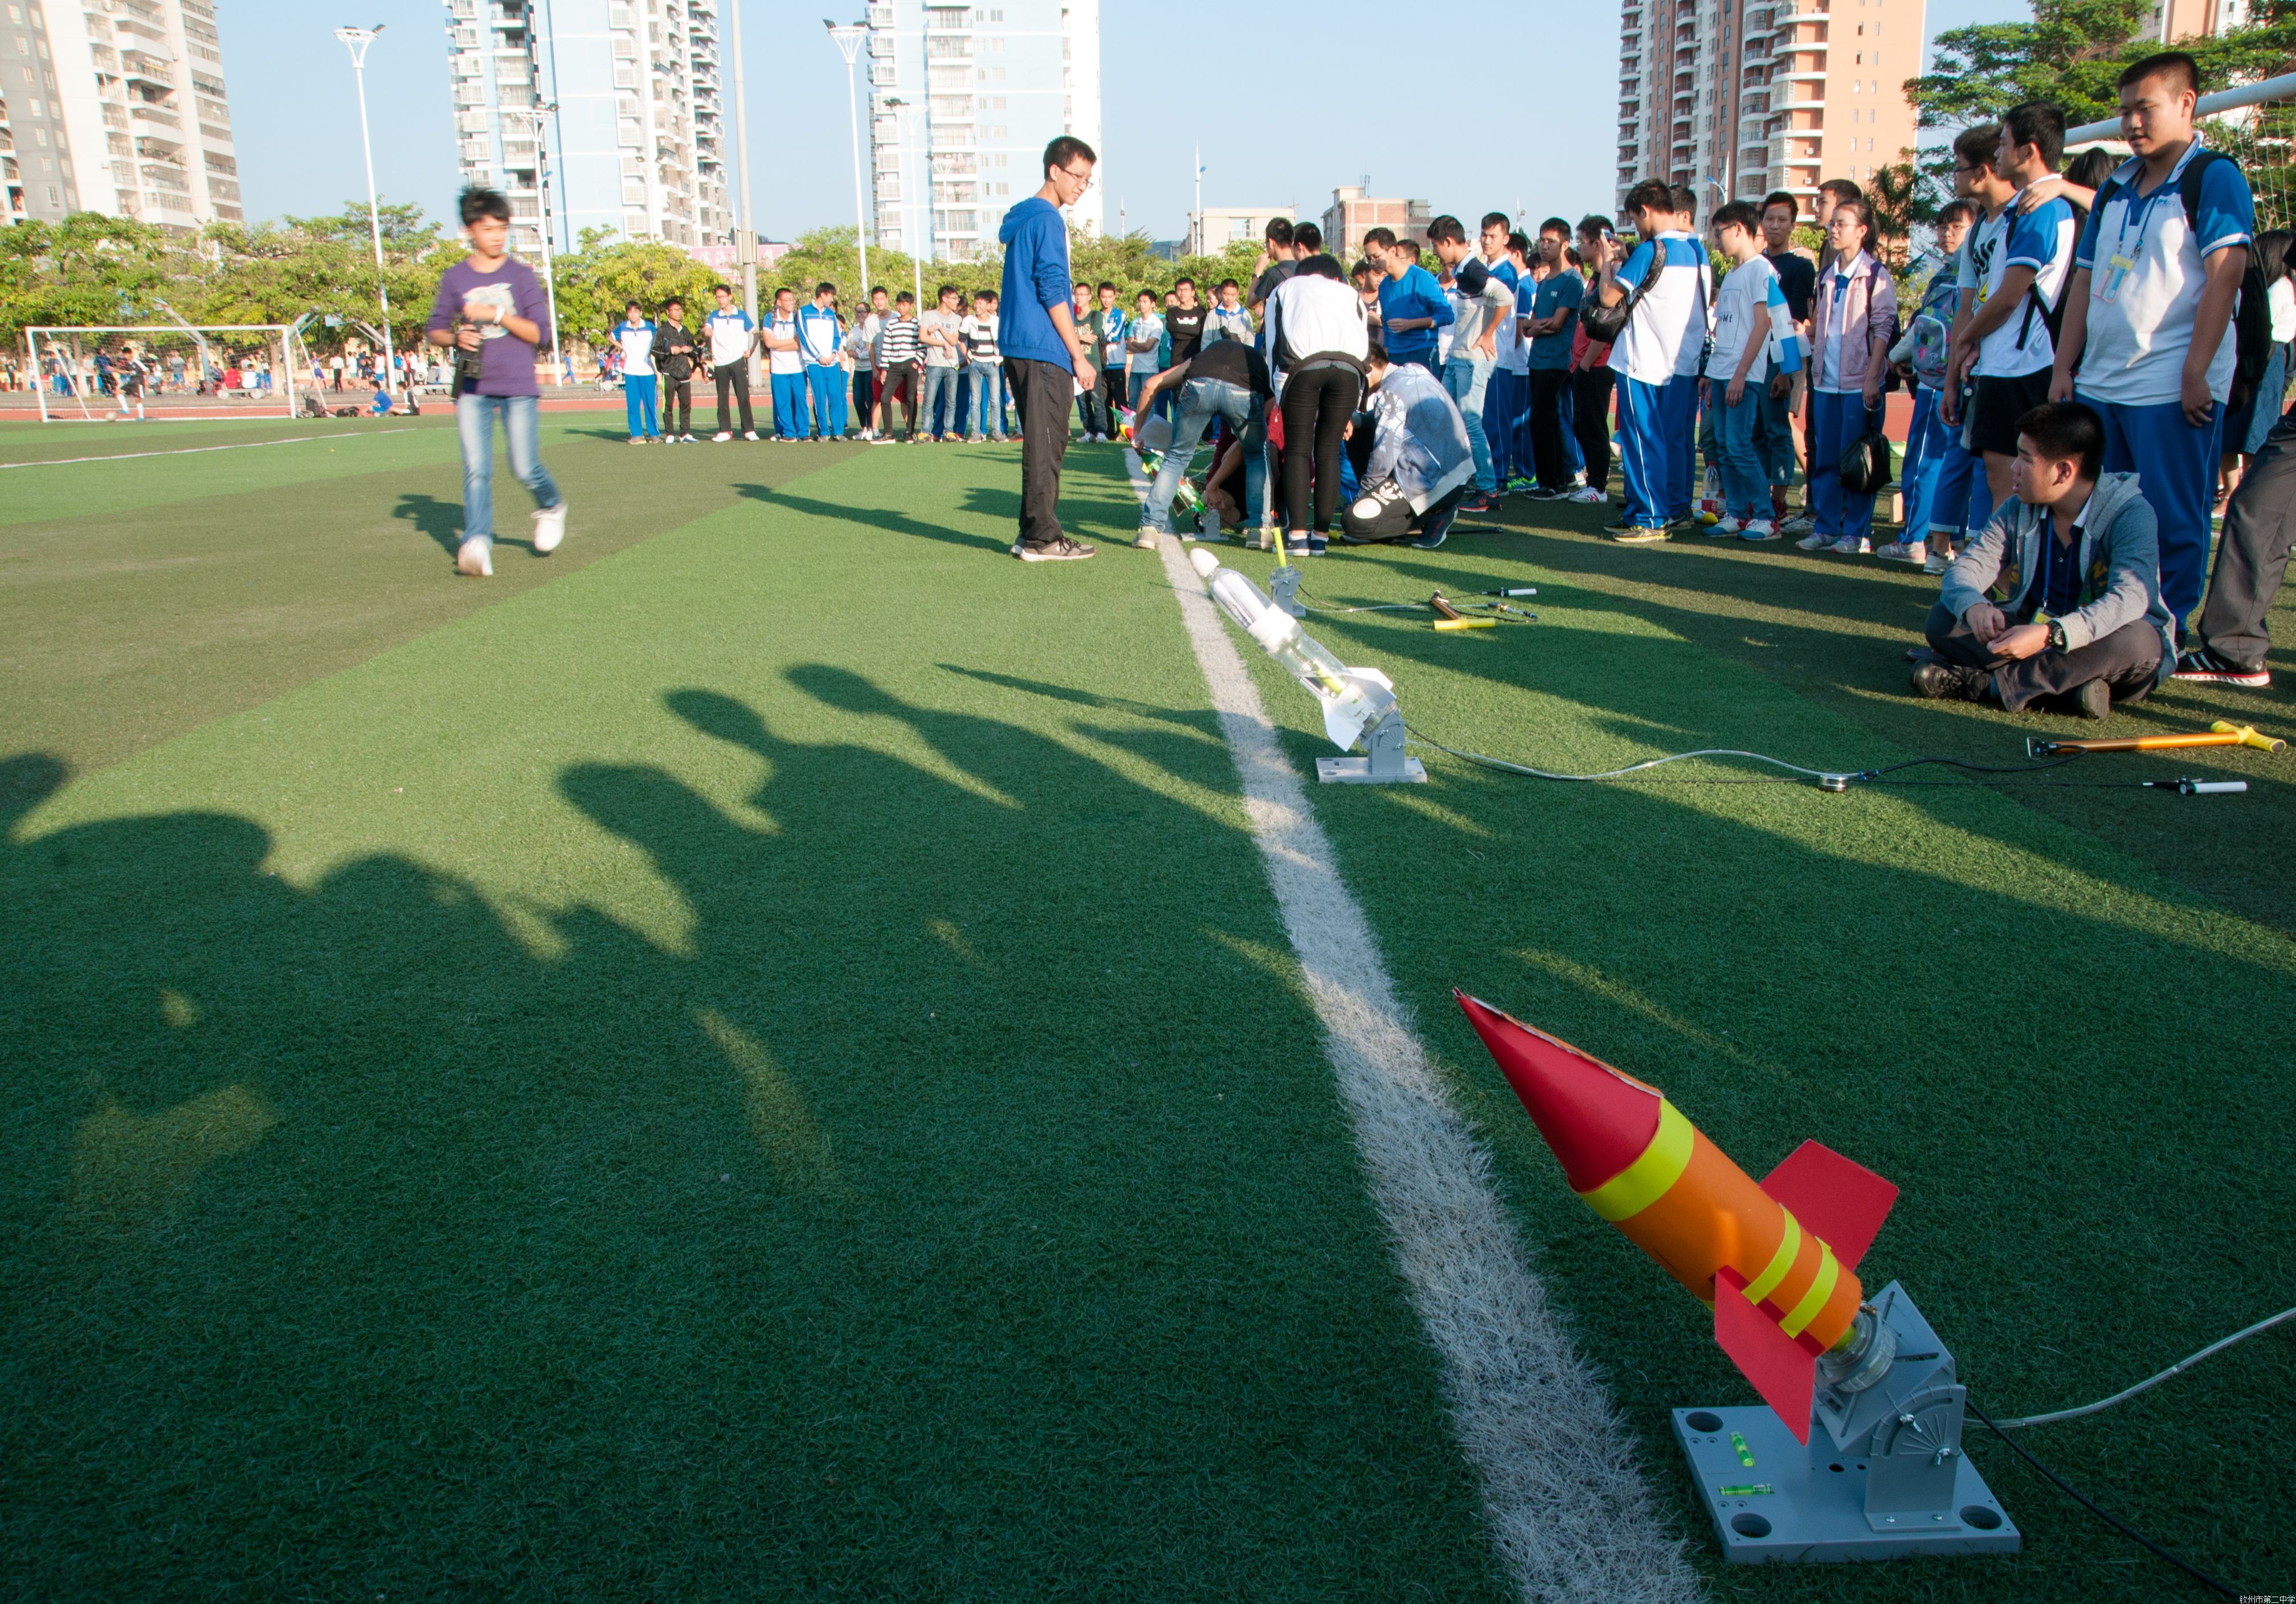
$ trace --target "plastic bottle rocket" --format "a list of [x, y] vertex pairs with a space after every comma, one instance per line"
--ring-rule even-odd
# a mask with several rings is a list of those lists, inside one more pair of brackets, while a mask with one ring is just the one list
[[1846, 1390], [1865, 1385], [1891, 1360], [1896, 1340], [1863, 1305], [1856, 1267], [1896, 1199], [1894, 1184], [1813, 1141], [1805, 1142], [1758, 1185], [1656, 1090], [1460, 992], [1454, 994], [1560, 1162], [1574, 1192], [1714, 1310], [1716, 1340], [1799, 1440], [1808, 1442], [1817, 1373]]
[[1346, 667], [1323, 645], [1301, 631], [1297, 619], [1282, 610], [1248, 577], [1220, 565], [1216, 555], [1200, 547], [1190, 552], [1191, 561], [1218, 607], [1300, 682], [1321, 702], [1327, 735], [1341, 749], [1353, 749], [1363, 732], [1386, 716], [1396, 705], [1391, 682], [1376, 669]]

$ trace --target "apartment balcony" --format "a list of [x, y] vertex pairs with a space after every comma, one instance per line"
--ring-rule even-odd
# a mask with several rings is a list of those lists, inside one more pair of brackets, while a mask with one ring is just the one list
[[152, 102], [132, 101], [128, 107], [129, 116], [135, 122], [155, 125], [181, 132], [182, 120], [176, 113]]

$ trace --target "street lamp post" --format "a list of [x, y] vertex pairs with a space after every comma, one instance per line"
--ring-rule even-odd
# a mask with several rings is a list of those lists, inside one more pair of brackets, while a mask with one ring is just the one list
[[[734, 86], [735, 143], [741, 177], [735, 227], [736, 260], [742, 267], [744, 308], [754, 327], [758, 321], [756, 227], [750, 160], [746, 142], [746, 104], [740, 0], [730, 0], [729, 18]], [[754, 353], [750, 359], [751, 384], [758, 382], [758, 359]]]
[[841, 27], [824, 19], [824, 27], [843, 56], [849, 70], [849, 109], [857, 206], [857, 249], [861, 279], [854, 299], [854, 314], [857, 320], [867, 311], [869, 285], [865, 243], [866, 206], [863, 186], [857, 119], [857, 95], [855, 70], [859, 46], [869, 32], [865, 23], [857, 23]]
[[381, 380], [387, 386], [392, 382], [391, 368], [395, 364], [385, 269], [364, 87], [364, 58], [367, 49], [386, 25], [379, 23], [371, 29], [346, 27], [334, 29], [334, 37], [348, 45], [355, 69], [370, 208], [371, 235], [378, 275], [378, 291], [381, 315], [381, 324], [385, 348]]
[[904, 243], [912, 256], [914, 300], [919, 315], [925, 308], [922, 291], [922, 257], [919, 250], [918, 229], [913, 214], [914, 184], [908, 171], [907, 147], [914, 130], [914, 113], [918, 110], [904, 99], [890, 98], [883, 103], [895, 111], [901, 134], [903, 179]]
[[554, 101], [526, 108], [505, 109], [504, 117], [529, 129], [535, 142], [538, 231], [541, 241], [553, 367], [562, 389], [569, 382], [570, 371], [560, 343], [554, 298], [554, 274], [551, 247], [551, 221], [549, 210], [550, 175], [546, 157], [545, 127], [558, 108]]

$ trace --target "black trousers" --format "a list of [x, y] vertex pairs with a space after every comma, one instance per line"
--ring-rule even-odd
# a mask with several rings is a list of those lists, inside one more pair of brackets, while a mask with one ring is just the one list
[[[1092, 386], [1075, 395], [1075, 402], [1080, 414], [1082, 430], [1086, 434], [1114, 434], [1112, 421], [1105, 410], [1103, 385], [1106, 377], [1105, 372], [1099, 367], [1097, 357], [1102, 354], [1098, 348], [1087, 346], [1087, 351], [1095, 360], [1095, 370], [1100, 375]], [[1120, 381], [1123, 375], [1119, 368], [1118, 376]]]
[[664, 438], [691, 432], [692, 393], [691, 378], [670, 379], [666, 376], [661, 379], [662, 391], [660, 422]]
[[2274, 426], [2228, 505], [2206, 597], [2195, 628], [2201, 642], [2225, 660], [2251, 670], [2263, 667], [2269, 643], [2267, 614], [2284, 576], [2296, 533], [2296, 410], [2292, 410]]
[[1021, 486], [1019, 538], [1021, 544], [1040, 548], [1053, 544], [1062, 536], [1058, 511], [1062, 467], [1070, 437], [1069, 416], [1076, 380], [1069, 365], [1007, 356], [1003, 364], [1006, 388], [1019, 417], [1022, 447]]
[[857, 369], [852, 377], [852, 400], [853, 413], [859, 421], [859, 427], [865, 430], [873, 427], [873, 406], [875, 396], [875, 373], [873, 369]]
[[1280, 405], [1284, 433], [1282, 471], [1286, 529], [1327, 532], [1341, 495], [1340, 460], [1347, 429], [1362, 393], [1362, 378], [1354, 369], [1335, 364], [1294, 371], [1286, 381]]
[[1611, 447], [1610, 416], [1614, 375], [1607, 366], [1571, 372], [1575, 431], [1584, 462], [1587, 483], [1595, 489], [1605, 489], [1611, 471]]
[[716, 386], [718, 430], [722, 433], [732, 430], [729, 411], [729, 394], [737, 398], [741, 430], [744, 433], [754, 432], [747, 362], [746, 358], [735, 362], [715, 366], [713, 370]]
[[1571, 375], [1564, 369], [1531, 369], [1528, 373], [1531, 397], [1529, 418], [1533, 461], [1538, 482], [1543, 489], [1558, 490], [1567, 488], [1571, 479], [1564, 443], [1561, 399]]
[[2085, 646], [2067, 651], [2046, 649], [2026, 659], [2012, 659], [1997, 655], [1940, 602], [1931, 609], [1925, 626], [1926, 640], [1941, 659], [1959, 666], [1991, 671], [2000, 701], [2010, 712], [2021, 711], [2041, 697], [2067, 695], [2091, 681], [2104, 680], [2118, 702], [2141, 700], [2153, 687], [2161, 652], [2161, 635], [2147, 620], [2136, 620]]

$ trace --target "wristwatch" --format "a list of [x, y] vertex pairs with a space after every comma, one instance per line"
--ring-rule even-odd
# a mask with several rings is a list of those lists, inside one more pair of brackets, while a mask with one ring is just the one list
[[2067, 651], [2067, 641], [2061, 619], [2052, 619], [2047, 626], [2047, 641], [2050, 647], [2059, 651]]

